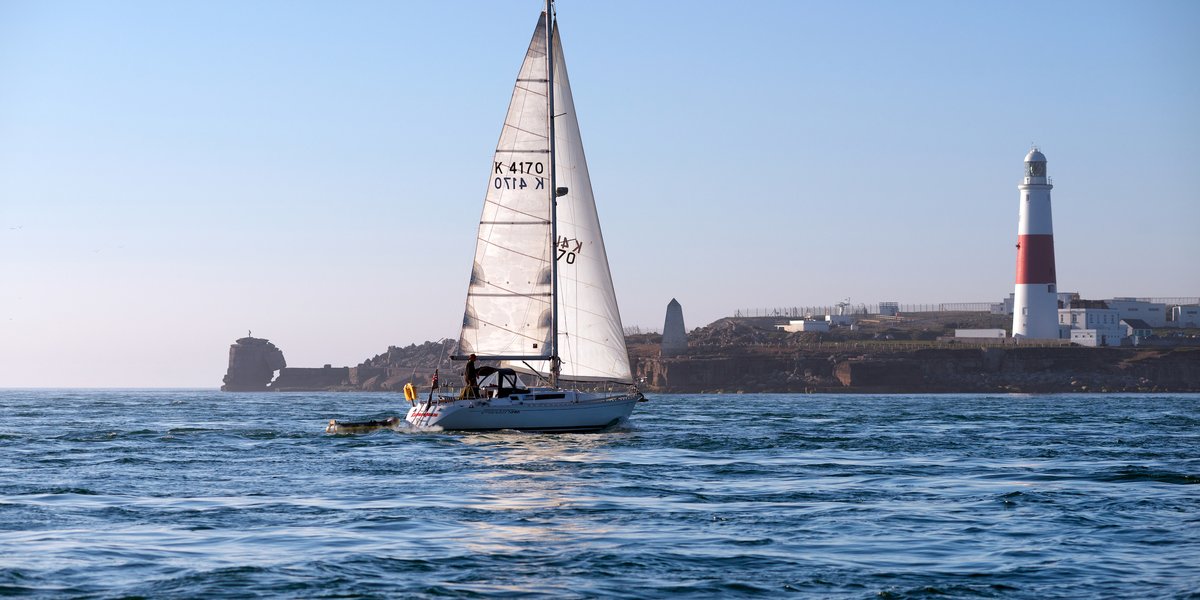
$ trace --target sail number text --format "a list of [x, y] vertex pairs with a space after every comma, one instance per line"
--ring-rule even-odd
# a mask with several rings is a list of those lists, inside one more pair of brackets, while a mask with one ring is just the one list
[[559, 236], [556, 245], [556, 259], [573, 265], [583, 248], [583, 242], [573, 238], [567, 238], [563, 236]]
[[[493, 185], [495, 189], [522, 190], [531, 187], [535, 190], [545, 190], [545, 178], [538, 176], [544, 173], [545, 169], [544, 163], [531, 161], [506, 163], [494, 161], [494, 176]], [[524, 175], [533, 175], [532, 181], [527, 181]]]
[[525, 161], [527, 162], [511, 162], [507, 163], [494, 161], [494, 174], [499, 175], [507, 174], [520, 175], [541, 175], [544, 171], [544, 164], [541, 162]]

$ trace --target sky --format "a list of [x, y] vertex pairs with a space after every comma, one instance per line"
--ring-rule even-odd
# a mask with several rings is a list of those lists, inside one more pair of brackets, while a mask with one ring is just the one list
[[[679, 299], [689, 329], [748, 308], [864, 303], [996, 302], [1013, 290], [1021, 160], [1034, 143], [1046, 154], [1052, 178], [1058, 288], [1088, 296], [1200, 296], [1200, 1], [971, 2], [624, 0], [562, 0], [556, 4], [568, 69], [624, 325], [660, 329], [669, 300]], [[299, 2], [295, 1], [0, 0], [0, 387], [218, 387], [226, 369], [229, 345], [249, 331], [280, 346], [290, 366], [354, 365], [388, 348], [458, 335], [481, 203], [512, 84], [542, 6], [537, 0]]]

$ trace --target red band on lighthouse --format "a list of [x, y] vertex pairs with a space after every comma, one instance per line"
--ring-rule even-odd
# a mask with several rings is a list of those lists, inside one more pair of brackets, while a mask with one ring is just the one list
[[1018, 244], [1016, 279], [1016, 284], [1056, 284], [1053, 235], [1018, 235]]

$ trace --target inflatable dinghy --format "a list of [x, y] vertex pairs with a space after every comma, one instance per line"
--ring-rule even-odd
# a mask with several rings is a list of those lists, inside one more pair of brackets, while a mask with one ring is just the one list
[[326, 429], [326, 433], [339, 434], [346, 434], [367, 433], [381, 429], [396, 429], [400, 423], [400, 418], [393, 416], [383, 420], [355, 421], [344, 421], [340, 422], [334, 419], [331, 419]]

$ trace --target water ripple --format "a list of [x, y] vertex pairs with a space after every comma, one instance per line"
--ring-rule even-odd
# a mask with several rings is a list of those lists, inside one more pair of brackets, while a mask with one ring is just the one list
[[471, 434], [384, 430], [365, 435], [333, 436], [322, 433], [328, 418], [382, 418], [403, 411], [403, 402], [388, 394], [221, 394], [209, 391], [45, 390], [0, 392], [0, 404], [21, 420], [0, 426], [0, 595], [39, 597], [480, 597], [604, 598], [813, 596], [827, 598], [1039, 598], [1193, 596], [1200, 586], [1200, 498], [1192, 486], [1200, 481], [1200, 395], [728, 396], [659, 396], [639, 408], [629, 428], [596, 435]]

